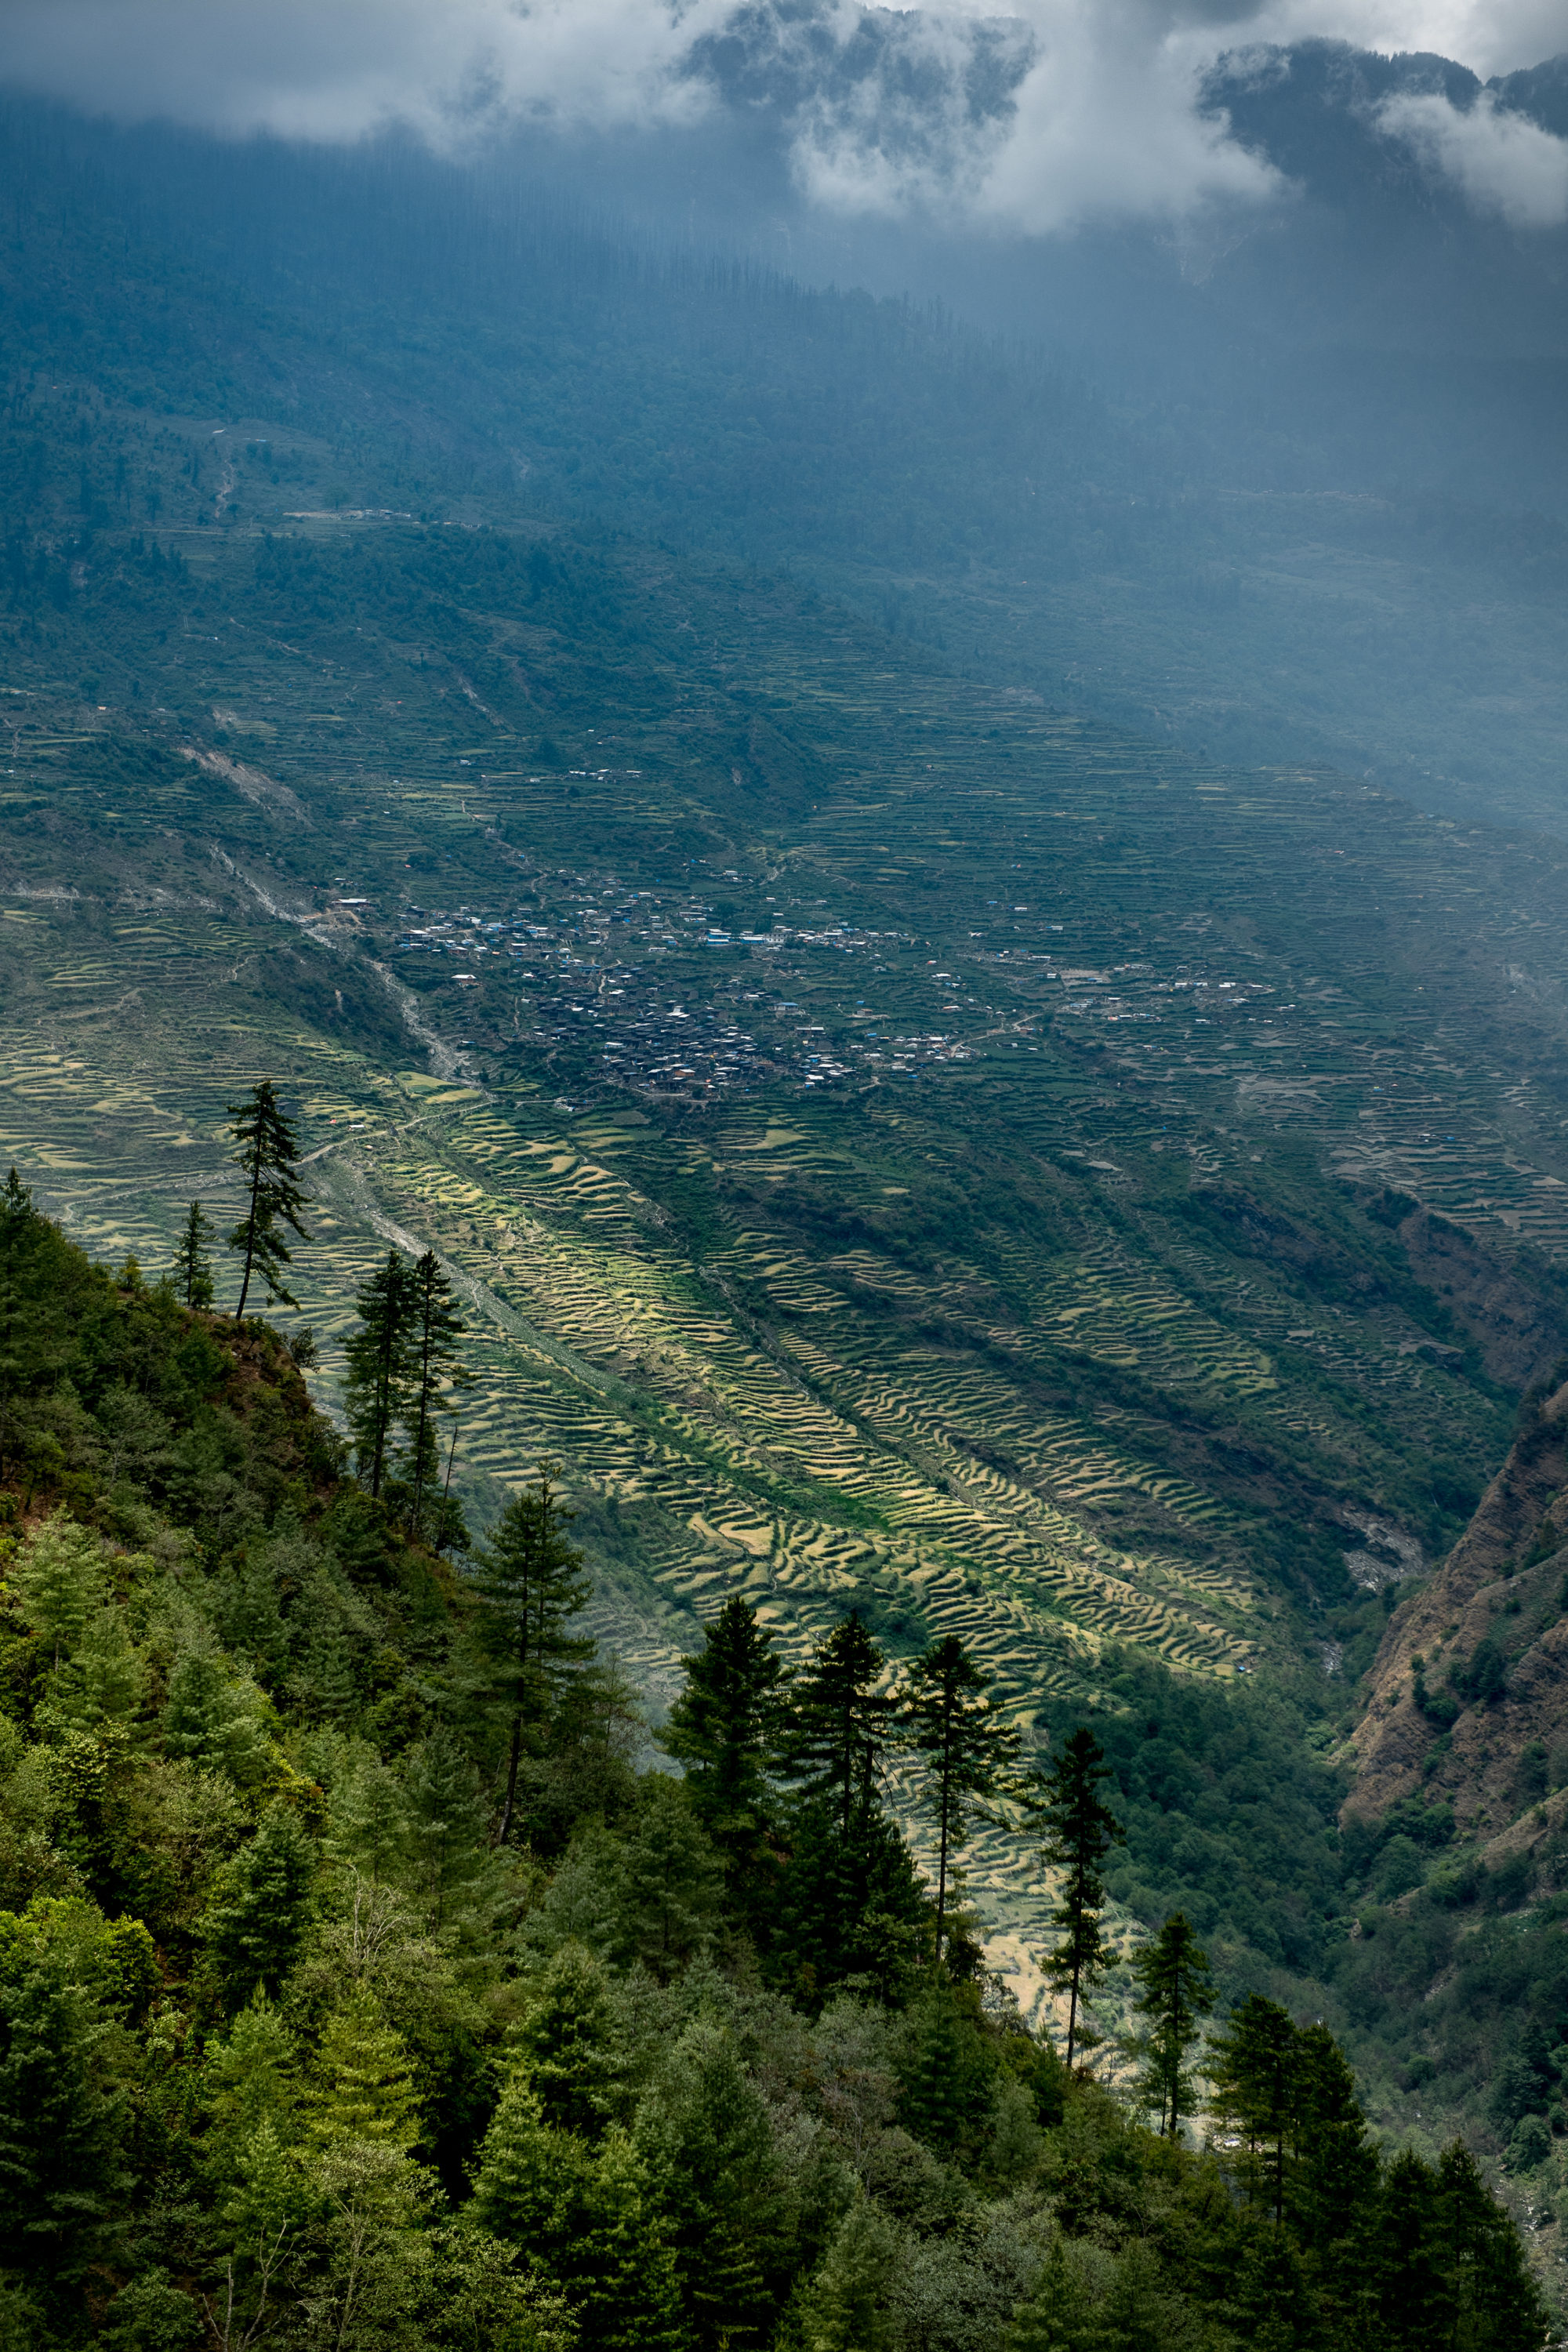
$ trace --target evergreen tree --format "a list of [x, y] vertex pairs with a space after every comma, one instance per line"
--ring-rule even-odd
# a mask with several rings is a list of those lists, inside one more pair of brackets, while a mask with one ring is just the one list
[[721, 1890], [721, 1868], [718, 1857], [696, 1814], [686, 1784], [650, 1771], [639, 1780], [635, 1813], [622, 1833], [619, 1894], [623, 1926], [617, 1947], [622, 1957], [639, 1959], [660, 1981], [669, 1981], [690, 1961], [716, 1923]]
[[310, 1199], [294, 1180], [300, 1155], [293, 1128], [279, 1106], [272, 1081], [259, 1081], [247, 1102], [227, 1106], [235, 1123], [230, 1130], [238, 1147], [236, 1156], [248, 1187], [247, 1212], [228, 1236], [228, 1248], [243, 1254], [243, 1276], [235, 1318], [242, 1320], [253, 1276], [259, 1276], [268, 1297], [294, 1307], [297, 1303], [284, 1284], [281, 1270], [291, 1262], [282, 1229], [285, 1225], [300, 1240], [310, 1239], [298, 1216]]
[[406, 2045], [386, 2021], [372, 1991], [359, 1985], [329, 2015], [321, 2031], [314, 2083], [306, 2100], [308, 2136], [318, 2150], [348, 2141], [373, 2144], [406, 2156], [419, 2137], [419, 2116]]
[[1287, 2195], [1287, 2215], [1309, 2259], [1319, 2305], [1331, 2324], [1352, 2328], [1363, 2304], [1364, 2242], [1367, 2220], [1376, 2202], [1378, 2160], [1355, 2090], [1353, 2074], [1342, 2049], [1325, 2025], [1318, 2023], [1298, 2031], [1294, 2046], [1292, 2160]]
[[209, 2042], [201, 2079], [210, 2122], [201, 2147], [204, 2163], [221, 2179], [233, 2176], [243, 2151], [263, 2126], [270, 2126], [278, 2139], [291, 2143], [303, 2093], [296, 2039], [278, 2009], [259, 1990], [247, 2006], [237, 2012], [226, 2039]]
[[453, 1298], [450, 1283], [435, 1254], [428, 1250], [415, 1263], [408, 1278], [407, 1368], [400, 1418], [408, 1441], [408, 1477], [414, 1489], [409, 1523], [410, 1534], [422, 1535], [426, 1494], [433, 1494], [439, 1484], [440, 1464], [437, 1438], [437, 1418], [444, 1392], [465, 1379], [458, 1342], [468, 1330]]
[[904, 1740], [921, 1762], [921, 1802], [933, 1823], [939, 1847], [933, 1958], [941, 1965], [952, 1866], [966, 1843], [971, 1818], [979, 1802], [991, 1799], [1017, 1759], [1019, 1738], [1016, 1730], [1000, 1721], [986, 1696], [991, 1678], [977, 1667], [957, 1637], [950, 1634], [933, 1643], [915, 1663], [906, 1682], [900, 1726]]
[[214, 1297], [214, 1284], [208, 1246], [214, 1232], [199, 1201], [190, 1202], [175, 1255], [174, 1275], [175, 1293], [187, 1308], [210, 1308]]
[[1049, 2252], [1031, 2294], [1016, 2313], [1005, 2338], [1005, 2352], [1085, 2352], [1091, 2344], [1098, 2352], [1103, 2340], [1079, 2274], [1068, 2261], [1061, 2236], [1052, 2238]]
[[373, 1498], [379, 1498], [388, 1465], [388, 1448], [395, 1423], [405, 1416], [410, 1404], [415, 1297], [412, 1268], [395, 1247], [381, 1266], [362, 1284], [354, 1296], [359, 1325], [346, 1345], [344, 1393], [349, 1424], [354, 1438], [359, 1475], [367, 1483]]
[[585, 2178], [567, 2242], [560, 2258], [561, 2274], [577, 2323], [579, 2352], [686, 2352], [675, 2260], [666, 2226], [644, 2165], [626, 2133], [615, 2126]]
[[898, 2237], [884, 2213], [862, 2195], [849, 2207], [806, 2294], [803, 2334], [807, 2352], [890, 2352], [896, 2338], [892, 2305], [900, 2250]]
[[523, 2068], [512, 2070], [484, 2137], [478, 2166], [473, 2203], [475, 2217], [489, 2232], [546, 2257], [555, 2234], [561, 2204], [570, 2199], [574, 2180], [584, 2175], [591, 2159], [585, 2145], [547, 2124], [540, 2097]]
[[1178, 2138], [1181, 2117], [1193, 2112], [1195, 2094], [1186, 2065], [1186, 2054], [1199, 2035], [1202, 2019], [1212, 2011], [1216, 1998], [1207, 1959], [1184, 1914], [1170, 1915], [1156, 1937], [1135, 1955], [1131, 1969], [1139, 1989], [1132, 2006], [1148, 2022], [1144, 2042], [1146, 2063], [1140, 2089], [1160, 2114], [1160, 2127], [1171, 2139]]
[[505, 1845], [513, 1826], [525, 1735], [541, 1747], [563, 1675], [594, 1656], [595, 1643], [568, 1634], [568, 1622], [585, 1607], [593, 1591], [579, 1551], [569, 1542], [559, 1498], [557, 1465], [541, 1463], [534, 1486], [514, 1498], [503, 1514], [479, 1561], [475, 1581], [484, 1604], [480, 1633], [490, 1664], [494, 1688], [509, 1725], [505, 1790], [496, 1843]]
[[673, 2261], [645, 2168], [624, 2131], [612, 2127], [596, 2153], [583, 2140], [547, 2124], [537, 2095], [521, 2073], [513, 2073], [482, 2144], [475, 2187], [473, 2216], [487, 2231], [524, 2250], [538, 2272], [562, 2287], [574, 2324], [577, 2352], [677, 2352], [679, 2304]]
[[822, 1642], [795, 1690], [781, 1768], [801, 1789], [790, 1822], [790, 1855], [782, 1894], [779, 1944], [797, 1984], [805, 1990], [859, 1977], [890, 1999], [908, 1976], [922, 1936], [929, 1939], [929, 1909], [904, 1839], [879, 1802], [883, 1759], [895, 1728], [896, 1701], [883, 1686], [884, 1659], [858, 1618], [851, 1614]]
[[1383, 2352], [1431, 2352], [1431, 2347], [1454, 2344], [1456, 2313], [1452, 2281], [1447, 2271], [1444, 2224], [1437, 2177], [1411, 2149], [1397, 2153], [1384, 2174], [1368, 2263], [1373, 2337]]
[[701, 2018], [682, 2034], [639, 2105], [634, 2139], [666, 2220], [679, 2286], [685, 2340], [699, 2352], [742, 2352], [768, 2339], [784, 2283], [787, 2237], [786, 2186], [774, 2149], [765, 2105], [747, 2076], [732, 2035], [716, 2022]]
[[80, 1927], [98, 1921], [90, 1906], [41, 1900], [20, 1916], [0, 1911], [0, 2264], [45, 2285], [78, 2278], [85, 2263], [103, 2250], [110, 2226], [123, 2212], [129, 2189], [127, 2069], [115, 2019], [82, 1962]]
[[581, 1944], [566, 1943], [553, 1955], [524, 2014], [517, 2036], [517, 2078], [529, 2085], [547, 2126], [588, 2139], [599, 2138], [625, 2098], [625, 2067], [603, 1966]]
[[256, 1687], [237, 1683], [226, 1661], [216, 1652], [202, 1646], [181, 1651], [170, 1673], [166, 1700], [159, 1721], [165, 1753], [205, 1769], [224, 1771], [241, 1788], [256, 1787], [267, 1770], [268, 1746], [258, 1717], [260, 1702]]
[[200, 1929], [232, 2011], [247, 2003], [258, 1988], [274, 1996], [298, 1957], [310, 1915], [318, 1853], [291, 1809], [277, 1800], [264, 1812], [253, 1839], [216, 1874]]
[[731, 1895], [744, 1911], [754, 1912], [770, 1878], [768, 1841], [774, 1825], [779, 1746], [784, 1728], [787, 1679], [771, 1634], [742, 1596], [731, 1596], [705, 1632], [703, 1651], [682, 1659], [684, 1686], [672, 1706], [661, 1744], [683, 1767], [698, 1816], [722, 1856]]
[[1442, 2153], [1437, 2168], [1437, 2224], [1443, 2243], [1449, 2334], [1446, 2343], [1456, 2352], [1537, 2352], [1547, 2336], [1549, 2316], [1515, 2227], [1489, 2190], [1472, 2155], [1458, 2139]]
[[1254, 1993], [1235, 2012], [1214, 2042], [1212, 2114], [1218, 2124], [1241, 2141], [1245, 2152], [1242, 2170], [1250, 2195], [1271, 2210], [1277, 2226], [1284, 2218], [1288, 2161], [1299, 2115], [1298, 2037], [1294, 2023], [1284, 2008]]
[[1115, 1962], [1115, 1954], [1102, 1934], [1100, 1916], [1106, 1896], [1101, 1871], [1107, 1853], [1124, 1837], [1121, 1827], [1099, 1794], [1100, 1784], [1111, 1776], [1100, 1748], [1088, 1728], [1080, 1726], [1065, 1742], [1060, 1756], [1040, 1775], [1041, 1810], [1045, 1824], [1044, 1859], [1065, 1874], [1049, 1921], [1062, 1938], [1043, 1958], [1049, 1980], [1068, 1993], [1069, 2008], [1066, 2058], [1070, 2070], [1076, 2046], [1089, 2043], [1079, 2024], [1079, 2010]]
[[103, 1543], [91, 1530], [71, 1520], [63, 1511], [58, 1511], [30, 1532], [8, 1576], [30, 1627], [50, 1649], [56, 1672], [80, 1642], [104, 1595]]
[[840, 1622], [817, 1648], [794, 1695], [784, 1768], [807, 1798], [820, 1798], [832, 1805], [842, 1838], [848, 1843], [876, 1807], [882, 1757], [892, 1728], [895, 1701], [880, 1685], [885, 1661], [858, 1616], [852, 1614]]
[[769, 1942], [773, 1969], [813, 2004], [836, 1985], [863, 1991], [891, 2004], [907, 1999], [931, 1948], [931, 1906], [912, 1856], [898, 1826], [877, 1806], [857, 1818], [846, 1840], [834, 1801], [821, 1796], [798, 1803], [789, 1823], [789, 1850]]
[[915, 2137], [950, 2160], [964, 2155], [973, 2162], [985, 2140], [991, 2122], [997, 2075], [997, 2058], [978, 2026], [978, 2000], [973, 1986], [957, 1987], [937, 1981], [906, 2011], [896, 2064], [899, 2119]]

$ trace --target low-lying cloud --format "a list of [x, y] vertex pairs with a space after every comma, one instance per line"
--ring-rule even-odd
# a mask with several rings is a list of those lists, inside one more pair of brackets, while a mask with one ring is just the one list
[[[1256, 205], [1280, 196], [1284, 184], [1201, 103], [1202, 77], [1222, 49], [1319, 36], [1456, 55], [1485, 70], [1515, 66], [1568, 46], [1567, 0], [1016, 0], [1005, 14], [986, 14], [984, 0], [945, 0], [927, 11], [867, 10], [852, 0], [7, 0], [0, 17], [0, 79], [124, 120], [169, 119], [221, 131], [341, 142], [402, 122], [445, 149], [528, 121], [606, 132], [689, 125], [730, 104], [767, 110], [806, 197], [834, 211], [888, 214], [923, 210], [1004, 231], [1042, 235], [1116, 217], [1180, 221], [1216, 206]], [[1380, 126], [1482, 209], [1528, 228], [1568, 216], [1568, 145], [1487, 100], [1462, 112], [1442, 97], [1405, 94], [1384, 108]]]
[[1385, 102], [1377, 116], [1384, 131], [1408, 143], [1429, 167], [1454, 182], [1478, 210], [1495, 212], [1517, 228], [1559, 226], [1568, 216], [1568, 144], [1522, 116], [1499, 108], [1485, 92], [1469, 110], [1460, 110], [1440, 94], [1405, 93]]

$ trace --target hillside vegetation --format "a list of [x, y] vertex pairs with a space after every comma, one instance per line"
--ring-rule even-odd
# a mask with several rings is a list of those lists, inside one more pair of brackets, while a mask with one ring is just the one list
[[[1119, 2347], [1541, 2345], [1543, 2319], [1513, 2231], [1463, 2150], [1379, 2160], [1332, 2038], [1255, 1998], [1209, 2061], [1231, 2131], [1214, 2150], [1184, 2147], [1032, 2032], [960, 1932], [931, 1960], [931, 1899], [870, 1785], [848, 1812], [763, 1727], [731, 1738], [732, 1670], [689, 1663], [680, 1780], [655, 1762], [620, 1680], [571, 1629], [584, 1597], [570, 1545], [540, 1494], [508, 1513], [489, 1548], [461, 1570], [413, 1542], [359, 1484], [272, 1333], [178, 1307], [170, 1286], [97, 1267], [37, 1212], [14, 1175], [0, 1204], [5, 1583], [0, 1633], [0, 2331], [16, 2347]], [[736, 1603], [760, 1665], [756, 1690], [776, 1687], [765, 1632]], [[807, 1727], [831, 1643], [793, 1705]], [[833, 1757], [831, 1714], [800, 1753]]]

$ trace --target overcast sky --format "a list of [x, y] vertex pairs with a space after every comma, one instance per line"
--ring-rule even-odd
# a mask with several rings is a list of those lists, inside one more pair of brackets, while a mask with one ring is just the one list
[[[1272, 176], [1194, 108], [1194, 77], [1221, 48], [1325, 34], [1381, 48], [1433, 49], [1493, 75], [1568, 50], [1568, 0], [942, 0], [907, 26], [934, 63], [961, 64], [973, 18], [1005, 14], [1027, 21], [1036, 48], [1009, 123], [976, 137], [953, 78], [946, 135], [889, 140], [889, 110], [909, 100], [885, 87], [856, 100], [803, 103], [792, 129], [796, 177], [807, 198], [837, 210], [885, 212], [928, 205], [1005, 230], [1053, 234], [1100, 216], [1180, 216], [1215, 204], [1277, 201]], [[0, 79], [127, 119], [167, 117], [238, 136], [262, 130], [316, 140], [354, 139], [396, 120], [450, 147], [492, 123], [540, 118], [597, 128], [695, 121], [714, 100], [709, 85], [689, 70], [694, 44], [723, 27], [737, 0], [0, 0]], [[1485, 107], [1463, 117], [1434, 100], [1404, 102], [1384, 126], [1471, 196], [1527, 230], [1568, 217], [1568, 148], [1531, 126]], [[851, 0], [823, 0], [823, 14], [847, 35], [858, 11]], [[773, 35], [782, 50], [800, 35], [783, 19]]]

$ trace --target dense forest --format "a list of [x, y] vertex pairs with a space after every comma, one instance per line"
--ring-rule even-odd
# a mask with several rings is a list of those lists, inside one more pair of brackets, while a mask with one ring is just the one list
[[[1258, 1991], [1218, 1991], [1194, 1929], [1176, 1913], [1131, 1953], [1136, 2032], [1101, 2038], [1094, 1995], [1119, 1958], [1105, 1930], [1105, 1868], [1142, 1820], [1125, 1746], [1082, 1725], [1032, 1765], [951, 1636], [896, 1676], [852, 1612], [793, 1675], [742, 1599], [720, 1607], [657, 1736], [577, 1622], [588, 1591], [556, 1473], [537, 1465], [481, 1543], [431, 1486], [433, 1419], [451, 1408], [463, 1328], [437, 1266], [390, 1256], [361, 1291], [344, 1437], [311, 1407], [300, 1369], [311, 1342], [216, 1307], [207, 1221], [194, 1203], [172, 1267], [98, 1266], [37, 1210], [14, 1171], [0, 1200], [0, 1472], [5, 1523], [0, 1665], [0, 2340], [8, 2346], [479, 2347], [1087, 2352], [1143, 2347], [1540, 2347], [1546, 2319], [1513, 2225], [1458, 2141], [1435, 2161], [1375, 2146], [1334, 2037]], [[963, 1905], [963, 1851], [977, 1812], [1007, 1801], [1031, 1807], [1056, 1894], [1046, 1974], [1059, 1996], [1032, 2025], [984, 1963]], [[281, 1300], [304, 1226], [289, 1125], [264, 1084], [235, 1120], [248, 1191], [223, 1278]], [[940, 1862], [923, 1876], [888, 1796], [892, 1755], [903, 1754]]]

